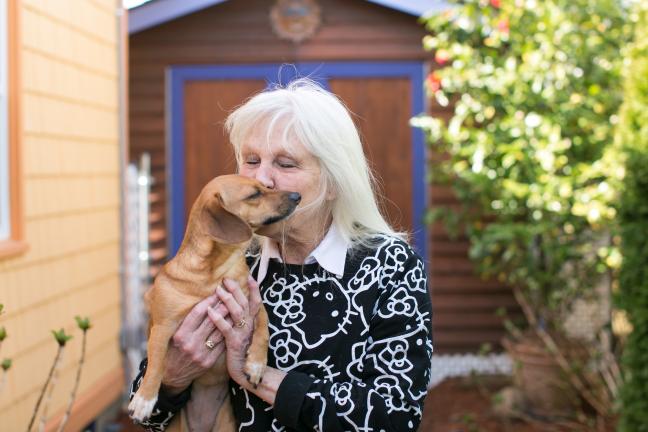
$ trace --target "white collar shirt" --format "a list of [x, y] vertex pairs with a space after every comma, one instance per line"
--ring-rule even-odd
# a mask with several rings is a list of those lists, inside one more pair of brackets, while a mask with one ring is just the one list
[[[325, 236], [319, 244], [308, 256], [305, 260], [304, 264], [311, 264], [317, 262], [322, 268], [338, 277], [343, 277], [347, 251], [350, 245], [348, 241], [343, 238], [335, 224], [331, 225]], [[260, 259], [258, 263], [259, 269], [257, 279], [259, 284], [264, 280], [267, 274], [268, 264], [270, 259], [275, 259], [283, 263], [279, 250], [277, 241], [266, 237], [262, 239]]]

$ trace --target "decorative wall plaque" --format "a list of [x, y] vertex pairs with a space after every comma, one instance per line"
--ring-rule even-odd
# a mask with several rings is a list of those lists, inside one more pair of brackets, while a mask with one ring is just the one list
[[313, 35], [320, 23], [321, 17], [321, 9], [315, 0], [277, 0], [271, 11], [270, 15], [273, 28], [275, 32], [280, 38], [289, 40], [298, 43]]

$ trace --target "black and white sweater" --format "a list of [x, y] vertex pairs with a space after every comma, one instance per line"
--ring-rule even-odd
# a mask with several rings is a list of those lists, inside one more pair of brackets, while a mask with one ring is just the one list
[[[357, 248], [347, 253], [344, 275], [340, 277], [329, 273], [317, 264], [293, 265], [270, 260], [266, 276], [261, 283], [261, 293], [269, 318], [270, 333], [268, 365], [288, 373], [278, 390], [273, 408], [231, 381], [232, 403], [240, 431], [403, 431], [416, 430], [422, 417], [423, 403], [430, 378], [432, 349], [431, 324], [431, 305], [424, 265], [419, 256], [405, 243], [391, 237], [379, 236], [372, 248]], [[144, 426], [150, 430], [164, 430], [175, 412], [179, 411], [190, 396], [188, 390], [173, 399], [161, 394], [153, 417]], [[146, 367], [145, 361], [133, 385], [133, 391], [137, 389]], [[257, 255], [249, 255], [248, 260], [254, 276]]]

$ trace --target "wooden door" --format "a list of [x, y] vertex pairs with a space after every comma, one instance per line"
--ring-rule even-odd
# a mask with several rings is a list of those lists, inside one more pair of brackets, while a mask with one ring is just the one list
[[[332, 91], [340, 97], [351, 111], [353, 118], [361, 133], [365, 153], [378, 183], [381, 200], [380, 204], [392, 226], [399, 230], [412, 231], [411, 192], [411, 176], [406, 175], [410, 170], [412, 154], [409, 139], [409, 82], [405, 79], [339, 79], [330, 79], [329, 85]], [[228, 114], [250, 96], [264, 88], [265, 82], [258, 80], [214, 81], [190, 81], [185, 87], [185, 202], [186, 216], [201, 189], [209, 180], [218, 175], [234, 173], [236, 169], [234, 154], [224, 130], [224, 122]]]
[[265, 88], [266, 84], [264, 80], [202, 80], [190, 81], [186, 83], [184, 105], [185, 119], [185, 184], [184, 205], [186, 218], [191, 207], [204, 185], [216, 176], [236, 173], [236, 163], [234, 153], [224, 130], [224, 124], [228, 114], [249, 97]]
[[330, 89], [340, 97], [351, 111], [354, 120], [361, 134], [364, 150], [379, 187], [378, 191], [381, 196], [380, 205], [391, 225], [398, 230], [404, 230], [411, 233], [414, 227], [412, 215], [412, 181], [411, 172], [412, 158], [410, 129], [408, 125], [410, 115], [410, 81], [406, 78], [332, 78], [329, 82]]
[[[260, 91], [283, 73], [283, 81], [288, 82], [295, 75], [312, 77], [338, 95], [348, 107], [361, 133], [365, 153], [379, 184], [380, 205], [392, 225], [397, 229], [413, 233], [412, 243], [426, 259], [426, 231], [421, 219], [425, 204], [422, 141], [416, 143], [408, 120], [418, 113], [414, 100], [422, 90], [419, 82], [413, 83], [412, 70], [422, 70], [421, 64], [405, 66], [394, 64], [381, 68], [374, 64], [333, 64], [301, 64], [290, 70], [277, 65], [219, 66], [195, 68], [178, 68], [171, 72], [171, 129], [169, 183], [171, 187], [171, 254], [175, 253], [182, 239], [188, 211], [204, 184], [217, 175], [232, 173], [236, 170], [234, 156], [224, 132], [224, 121], [228, 114], [250, 96]], [[286, 76], [286, 71], [292, 71], [293, 76]], [[418, 144], [418, 158], [415, 152]]]

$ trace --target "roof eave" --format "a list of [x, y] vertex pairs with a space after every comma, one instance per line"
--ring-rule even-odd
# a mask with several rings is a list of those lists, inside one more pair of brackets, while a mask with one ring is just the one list
[[[226, 0], [153, 0], [129, 10], [129, 34], [134, 34], [206, 8], [215, 5], [225, 2]], [[366, 0], [372, 3], [393, 9], [415, 16], [421, 16], [427, 13], [440, 11], [449, 7], [447, 0]]]
[[226, 1], [228, 0], [155, 0], [143, 4], [129, 11], [129, 34], [134, 34], [178, 18]]

